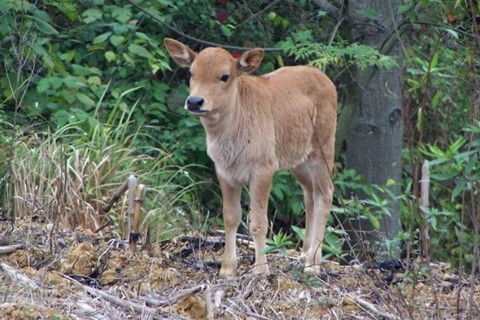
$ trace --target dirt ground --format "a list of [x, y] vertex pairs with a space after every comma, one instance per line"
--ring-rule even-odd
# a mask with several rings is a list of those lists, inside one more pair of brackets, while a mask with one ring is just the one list
[[223, 244], [221, 236], [190, 235], [176, 238], [132, 251], [126, 242], [83, 230], [66, 231], [52, 225], [35, 222], [16, 221], [14, 228], [9, 222], [0, 222], [0, 319], [55, 319], [324, 319], [480, 319], [480, 281], [476, 278], [463, 278], [451, 272], [446, 264], [432, 264], [422, 267], [416, 266], [406, 271], [402, 263], [393, 261], [368, 267], [364, 265], [343, 266], [333, 262], [325, 262], [322, 273], [316, 276], [303, 274], [298, 252], [276, 253], [268, 254], [271, 274], [255, 276], [249, 272], [253, 261], [253, 251], [246, 240], [239, 240], [240, 265], [237, 278], [223, 279], [218, 276]]

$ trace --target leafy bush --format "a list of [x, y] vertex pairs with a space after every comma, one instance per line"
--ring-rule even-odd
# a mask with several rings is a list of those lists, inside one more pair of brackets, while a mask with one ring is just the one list
[[382, 54], [373, 47], [354, 43], [352, 44], [347, 44], [343, 42], [332, 44], [326, 44], [315, 42], [311, 30], [303, 30], [293, 34], [284, 41], [280, 42], [280, 46], [285, 50], [286, 54], [293, 56], [296, 61], [308, 61], [308, 64], [321, 69], [325, 69], [325, 67], [333, 65], [338, 66], [346, 66], [355, 65], [361, 68], [372, 66], [389, 68], [396, 66], [396, 61], [391, 57]]
[[480, 204], [480, 137], [480, 121], [475, 127], [471, 126], [464, 130], [473, 134], [470, 140], [460, 137], [444, 150], [434, 145], [428, 145], [420, 151], [429, 159], [431, 170], [433, 207], [422, 208], [426, 215], [428, 224], [431, 230], [431, 240], [433, 258], [448, 261], [457, 266], [470, 268], [480, 245], [478, 218], [478, 204]]

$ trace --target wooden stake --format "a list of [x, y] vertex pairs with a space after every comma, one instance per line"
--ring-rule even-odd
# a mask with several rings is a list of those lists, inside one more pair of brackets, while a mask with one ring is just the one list
[[135, 208], [133, 220], [132, 230], [135, 232], [139, 232], [140, 221], [141, 213], [141, 207], [143, 203], [145, 194], [145, 185], [141, 184], [138, 184], [136, 191], [135, 202]]
[[430, 255], [429, 242], [430, 244], [429, 230], [427, 217], [424, 210], [429, 208], [429, 196], [430, 180], [429, 165], [428, 161], [425, 161], [422, 166], [421, 172], [422, 172], [420, 184], [421, 184], [420, 201], [420, 213], [422, 217], [422, 222], [420, 228], [421, 245], [422, 255], [429, 263], [430, 259]]
[[[131, 211], [130, 212], [131, 206], [131, 201], [129, 198], [129, 211], [131, 222], [131, 226], [129, 236], [129, 246], [131, 250], [135, 250], [137, 242], [140, 238], [140, 227], [141, 207], [144, 199], [145, 189], [145, 185], [139, 184], [137, 179], [137, 184], [135, 190], [135, 196], [133, 202], [133, 215]], [[129, 195], [130, 197], [130, 192]]]

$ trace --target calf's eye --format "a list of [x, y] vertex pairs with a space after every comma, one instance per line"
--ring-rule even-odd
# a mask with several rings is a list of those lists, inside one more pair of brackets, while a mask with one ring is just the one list
[[220, 80], [223, 82], [227, 82], [229, 78], [229, 75], [225, 74], [221, 76]]

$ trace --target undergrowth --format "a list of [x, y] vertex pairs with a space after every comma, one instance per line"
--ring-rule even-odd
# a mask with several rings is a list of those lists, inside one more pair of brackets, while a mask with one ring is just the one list
[[[194, 191], [202, 182], [197, 180], [189, 174], [188, 167], [177, 166], [173, 158], [166, 152], [150, 147], [146, 150], [131, 147], [142, 135], [132, 122], [123, 120], [113, 127], [97, 120], [87, 133], [80, 122], [66, 124], [55, 130], [44, 130], [41, 134], [31, 133], [20, 135], [20, 130], [9, 140], [4, 152], [10, 152], [8, 162], [8, 170], [4, 169], [9, 176], [8, 183], [3, 184], [5, 204], [12, 198], [11, 207], [7, 209], [12, 216], [23, 219], [41, 219], [50, 222], [59, 222], [62, 226], [73, 228], [80, 226], [95, 230], [108, 223], [114, 226], [113, 231], [123, 237], [127, 234], [126, 203], [124, 199], [109, 212], [100, 214], [102, 208], [118, 187], [124, 183], [129, 175], [134, 174], [147, 188], [146, 197], [143, 207], [144, 224], [148, 225], [156, 238], [170, 237], [200, 223], [196, 210], [197, 206]], [[122, 113], [121, 118], [128, 119], [128, 115]]]

